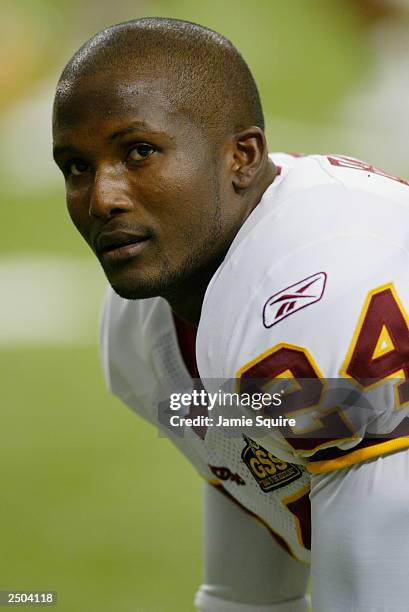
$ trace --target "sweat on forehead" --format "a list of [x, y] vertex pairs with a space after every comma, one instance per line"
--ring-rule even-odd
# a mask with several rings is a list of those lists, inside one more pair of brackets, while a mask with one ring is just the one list
[[[115, 25], [95, 35], [76, 52], [63, 71], [57, 88], [56, 107], [60, 106], [80, 84], [89, 80], [98, 79], [103, 75], [117, 84], [121, 79], [131, 87], [143, 87], [150, 82], [155, 83], [156, 95], [163, 94], [171, 107], [206, 127], [227, 132], [255, 125], [264, 128], [264, 121], [258, 91], [250, 71], [240, 54], [227, 39], [207, 28], [187, 22], [164, 18], [147, 18]], [[99, 103], [104, 104], [103, 94]]]

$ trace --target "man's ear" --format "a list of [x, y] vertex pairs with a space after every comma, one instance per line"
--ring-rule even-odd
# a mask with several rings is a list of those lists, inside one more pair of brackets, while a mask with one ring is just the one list
[[251, 186], [264, 166], [267, 155], [267, 146], [264, 132], [258, 127], [254, 126], [234, 135], [233, 140], [232, 182], [236, 191], [246, 189]]

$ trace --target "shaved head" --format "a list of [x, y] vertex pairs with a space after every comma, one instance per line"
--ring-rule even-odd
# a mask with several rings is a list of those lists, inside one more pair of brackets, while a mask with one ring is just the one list
[[[69, 61], [62, 74], [57, 88], [56, 105], [64, 101], [74, 86], [108, 72], [131, 83], [134, 75], [141, 75], [161, 79], [161, 89], [169, 104], [177, 112], [186, 115], [202, 128], [213, 133], [217, 140], [251, 126], [257, 126], [264, 130], [264, 120], [258, 90], [248, 66], [231, 42], [219, 34], [205, 27], [185, 21], [165, 18], [144, 18], [112, 26], [95, 35], [82, 46]], [[102, 96], [101, 105], [107, 104]]]

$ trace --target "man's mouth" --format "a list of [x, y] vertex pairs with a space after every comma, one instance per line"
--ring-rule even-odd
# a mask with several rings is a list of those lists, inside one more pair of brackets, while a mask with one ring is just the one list
[[106, 261], [120, 261], [137, 255], [146, 245], [149, 239], [147, 235], [134, 234], [121, 230], [118, 230], [110, 232], [104, 232], [99, 235], [96, 241], [96, 251], [98, 255]]

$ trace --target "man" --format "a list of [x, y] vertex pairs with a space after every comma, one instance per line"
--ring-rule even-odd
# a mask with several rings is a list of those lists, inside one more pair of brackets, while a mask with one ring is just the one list
[[[101, 335], [103, 363], [108, 387], [134, 410], [163, 429], [207, 480], [205, 496], [205, 578], [195, 600], [201, 612], [301, 612], [307, 610], [306, 588], [311, 560], [314, 612], [406, 611], [409, 593], [406, 569], [409, 558], [409, 490], [405, 481], [409, 470], [407, 415], [409, 360], [407, 233], [409, 184], [356, 160], [339, 156], [297, 158], [281, 154], [268, 157], [259, 94], [247, 65], [230, 42], [207, 28], [178, 20], [154, 18], [116, 25], [94, 36], [77, 52], [64, 69], [57, 88], [53, 121], [55, 160], [65, 175], [67, 204], [73, 222], [97, 256], [112, 287], [106, 300]], [[261, 410], [262, 427], [248, 426], [258, 408], [243, 403], [245, 393], [253, 399], [277, 380], [281, 380], [278, 409], [274, 402]], [[232, 407], [241, 424], [224, 426], [223, 382], [235, 379], [239, 398]], [[351, 381], [352, 389], [332, 397], [324, 377]], [[200, 400], [199, 376], [208, 395]], [[179, 398], [180, 411], [171, 404]]]

